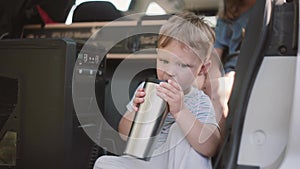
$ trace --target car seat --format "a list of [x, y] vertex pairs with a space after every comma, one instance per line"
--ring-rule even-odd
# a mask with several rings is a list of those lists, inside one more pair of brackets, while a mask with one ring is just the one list
[[119, 18], [123, 16], [121, 12], [122, 11], [117, 10], [115, 6], [111, 3], [106, 1], [90, 1], [82, 3], [75, 8], [73, 16], [73, 22], [87, 22], [106, 21], [112, 21]]

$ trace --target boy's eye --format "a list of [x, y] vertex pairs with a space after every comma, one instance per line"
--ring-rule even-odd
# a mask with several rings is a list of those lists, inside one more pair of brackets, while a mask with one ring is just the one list
[[181, 67], [183, 68], [192, 67], [190, 65], [186, 64], [177, 64]]
[[158, 60], [164, 64], [168, 64], [169, 62], [169, 61], [162, 59], [160, 59]]

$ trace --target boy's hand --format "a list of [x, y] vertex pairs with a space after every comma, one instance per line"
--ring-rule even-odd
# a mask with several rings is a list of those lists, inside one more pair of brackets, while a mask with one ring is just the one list
[[136, 113], [138, 110], [139, 105], [144, 102], [145, 93], [143, 88], [139, 88], [141, 89], [138, 89], [134, 97], [133, 102], [133, 108]]
[[163, 99], [167, 102], [169, 106], [169, 110], [172, 115], [172, 116], [176, 118], [176, 116], [183, 108], [183, 95], [184, 97], [183, 91], [180, 85], [177, 83], [171, 80], [168, 80], [168, 83], [164, 82], [161, 82], [157, 87], [157, 95]]

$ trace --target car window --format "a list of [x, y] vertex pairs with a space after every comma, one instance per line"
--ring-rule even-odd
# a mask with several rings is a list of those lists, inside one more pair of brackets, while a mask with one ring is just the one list
[[160, 5], [155, 2], [150, 2], [148, 6], [146, 12], [147, 15], [161, 15], [166, 14], [166, 12]]

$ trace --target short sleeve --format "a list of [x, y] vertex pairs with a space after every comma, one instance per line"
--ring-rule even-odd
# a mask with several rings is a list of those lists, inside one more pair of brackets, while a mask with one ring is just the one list
[[202, 122], [205, 123], [213, 124], [217, 126], [218, 126], [218, 124], [216, 120], [216, 117], [214, 108], [210, 99], [203, 91], [201, 97], [196, 117]]
[[203, 123], [216, 125], [218, 128], [218, 124], [216, 120], [216, 117], [214, 108], [210, 99], [203, 91], [196, 89], [195, 90], [197, 91], [192, 94], [186, 97], [185, 102], [185, 103], [189, 109], [194, 115], [195, 117]]

